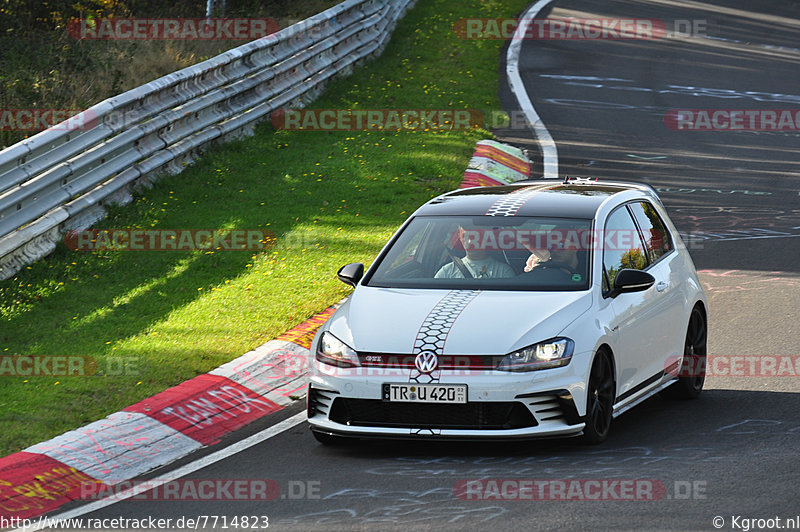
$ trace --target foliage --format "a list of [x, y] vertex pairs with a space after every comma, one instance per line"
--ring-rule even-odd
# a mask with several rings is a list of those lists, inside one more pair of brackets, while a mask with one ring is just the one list
[[[49, 0], [45, 2], [31, 2], [27, 0], [0, 0], [0, 111], [14, 109], [62, 109], [79, 111], [108, 98], [179, 69], [187, 67], [245, 42], [237, 40], [192, 41], [107, 41], [77, 40], [68, 34], [67, 23], [76, 18], [91, 19], [129, 17], [179, 17], [194, 18], [204, 16], [206, 2], [199, 0], [175, 0], [169, 3], [158, 0]], [[268, 17], [277, 19], [281, 28], [334, 5], [337, 0], [276, 0], [265, 2], [253, 0], [227, 0], [227, 17]], [[0, 131], [0, 149], [18, 142], [38, 131]]]

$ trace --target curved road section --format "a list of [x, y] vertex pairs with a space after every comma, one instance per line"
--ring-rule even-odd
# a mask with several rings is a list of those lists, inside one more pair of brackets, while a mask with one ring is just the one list
[[[711, 302], [708, 389], [699, 401], [679, 406], [685, 416], [654, 429], [667, 449], [685, 442], [685, 460], [672, 469], [673, 479], [705, 481], [706, 497], [683, 502], [679, 514], [668, 516], [650, 504], [593, 522], [625, 528], [716, 529], [756, 528], [747, 518], [787, 517], [796, 514], [800, 491], [788, 465], [797, 458], [796, 440], [800, 433], [800, 379], [797, 364], [800, 354], [800, 152], [800, 5], [776, 0], [756, 3], [719, 0], [708, 2], [595, 2], [574, 0], [536, 3], [528, 10], [537, 12], [534, 37], [520, 40], [517, 66], [512, 43], [506, 57], [510, 91], [501, 95], [511, 115], [521, 114], [533, 125], [525, 107], [530, 100], [548, 133], [543, 139], [535, 127], [502, 130], [502, 139], [542, 152], [541, 174], [549, 178], [547, 167], [557, 163], [560, 177], [581, 176], [642, 181], [656, 187], [689, 246]], [[586, 38], [594, 20], [652, 26], [653, 31], [638, 38]], [[762, 528], [790, 528], [795, 522], [762, 521]], [[530, 99], [516, 98], [515, 73]], [[549, 143], [557, 145], [557, 162], [547, 163]], [[629, 475], [645, 475], [648, 469], [630, 466]]]
[[[286, 431], [272, 431], [258, 443], [197, 467], [159, 471], [151, 490], [112, 504], [76, 506], [70, 514], [89, 524], [114, 524], [110, 519], [169, 519], [172, 528], [228, 528], [304, 530], [511, 529], [727, 530], [800, 529], [797, 461], [800, 432], [800, 304], [800, 194], [799, 124], [770, 127], [781, 123], [780, 110], [800, 108], [800, 5], [786, 1], [747, 2], [740, 0], [624, 2], [614, 1], [563, 0], [540, 6], [535, 18], [650, 19], [663, 34], [647, 39], [520, 39], [517, 74], [529, 102], [521, 106], [507, 87], [502, 92], [509, 114], [533, 109], [551, 136], [558, 168], [544, 163], [549, 173], [644, 181], [657, 188], [691, 249], [711, 303], [710, 358], [706, 390], [699, 400], [684, 402], [654, 398], [615, 420], [610, 440], [590, 449], [570, 440], [485, 444], [367, 442], [343, 447], [322, 447], [310, 435], [298, 405], [284, 410]], [[504, 139], [538, 152], [540, 138], [528, 127], [501, 131]], [[761, 121], [747, 131], [724, 126], [752, 115]], [[173, 474], [180, 482], [165, 483]]]

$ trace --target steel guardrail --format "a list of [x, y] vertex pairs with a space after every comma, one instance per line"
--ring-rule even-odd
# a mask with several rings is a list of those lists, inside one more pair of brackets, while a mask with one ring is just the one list
[[227, 51], [215, 57], [100, 102], [75, 117], [0, 151], [0, 280], [9, 278], [22, 268], [52, 252], [61, 236], [69, 230], [84, 229], [105, 216], [104, 205], [130, 203], [133, 187], [148, 184], [163, 174], [177, 174], [208, 145], [251, 134], [256, 123], [269, 117], [270, 112], [283, 108], [303, 108], [316, 98], [331, 78], [349, 73], [359, 63], [382, 52], [397, 22], [416, 0], [346, 0], [336, 6], [278, 32]]

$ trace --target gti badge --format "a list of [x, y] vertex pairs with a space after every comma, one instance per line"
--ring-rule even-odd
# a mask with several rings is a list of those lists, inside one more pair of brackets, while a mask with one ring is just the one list
[[438, 358], [435, 353], [428, 351], [423, 351], [415, 357], [415, 367], [422, 373], [429, 374], [437, 368], [438, 364]]

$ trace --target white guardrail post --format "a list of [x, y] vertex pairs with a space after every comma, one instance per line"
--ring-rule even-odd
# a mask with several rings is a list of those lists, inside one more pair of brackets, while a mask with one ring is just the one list
[[87, 228], [105, 216], [104, 205], [129, 203], [133, 187], [149, 183], [164, 173], [175, 174], [199, 156], [200, 150], [209, 144], [251, 134], [256, 123], [268, 118], [272, 111], [282, 108], [303, 108], [317, 97], [331, 78], [350, 73], [357, 64], [382, 52], [397, 22], [416, 0], [346, 0], [336, 6], [292, 26], [103, 101], [72, 118], [0, 152], [0, 280], [12, 277], [19, 269], [53, 252], [61, 235], [70, 230]]

